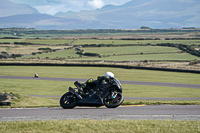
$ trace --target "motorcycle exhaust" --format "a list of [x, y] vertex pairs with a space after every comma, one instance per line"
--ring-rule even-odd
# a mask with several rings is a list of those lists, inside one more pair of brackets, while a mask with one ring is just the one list
[[77, 97], [78, 98], [84, 102], [88, 103], [86, 102], [88, 101], [86, 101], [80, 96], [76, 90], [71, 87], [69, 87], [69, 92], [70, 92], [76, 95]]
[[69, 87], [69, 92], [73, 93], [74, 94], [81, 100], [83, 99], [78, 93], [76, 90], [71, 87]]

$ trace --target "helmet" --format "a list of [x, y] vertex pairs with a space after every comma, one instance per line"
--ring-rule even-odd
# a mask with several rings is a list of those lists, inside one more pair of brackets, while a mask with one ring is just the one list
[[105, 72], [107, 73], [103, 76], [109, 77], [107, 78], [113, 77], [114, 79], [114, 74], [111, 72]]

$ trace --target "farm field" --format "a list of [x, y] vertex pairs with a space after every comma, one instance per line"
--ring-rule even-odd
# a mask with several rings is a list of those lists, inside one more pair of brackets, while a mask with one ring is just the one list
[[140, 55], [129, 55], [117, 56], [117, 55], [106, 57], [97, 58], [93, 57], [89, 57], [74, 59], [70, 59], [73, 60], [95, 60], [99, 61], [97, 60], [112, 61], [130, 61], [132, 62], [137, 61], [154, 60], [155, 60], [155, 58], [158, 60], [168, 60], [168, 61], [172, 60], [172, 61], [174, 60], [185, 61], [187, 62], [189, 60], [197, 60], [200, 58], [187, 54], [148, 54], [144, 55], [138, 54]]
[[[125, 61], [130, 61], [151, 60], [197, 60], [200, 58], [186, 53], [185, 53], [179, 49], [174, 47], [158, 46], [132, 46], [110, 47], [92, 47], [80, 48], [85, 52], [90, 53], [94, 53], [98, 54], [102, 57], [100, 58], [99, 58], [87, 56], [76, 54], [75, 48], [71, 49], [67, 49], [70, 47], [74, 47], [72, 46], [58, 46], [54, 46], [52, 41], [51, 44], [47, 46], [39, 45], [24, 45], [4, 44], [0, 44], [0, 50], [1, 52], [5, 52], [9, 54], [13, 54], [30, 55], [22, 58], [46, 58], [53, 59], [57, 58], [57, 59], [61, 58], [73, 60], [77, 58], [79, 60], [104, 60]], [[50, 53], [46, 53], [49, 51], [42, 50], [38, 50], [41, 48], [49, 48], [52, 50], [57, 50]], [[41, 54], [34, 55], [32, 56], [33, 53], [37, 53], [37, 52]], [[116, 56], [114, 57], [108, 57], [110, 56]], [[49, 42], [44, 42], [47, 43]]]
[[[177, 54], [177, 55], [182, 53], [179, 49], [175, 48], [168, 47], [154, 46], [127, 46], [125, 47], [105, 47], [87, 48], [80, 48], [86, 53], [95, 53], [100, 55], [101, 57], [100, 59], [98, 56], [98, 58], [87, 56], [81, 56], [81, 58], [79, 54], [75, 54], [78, 52], [74, 50], [76, 49], [67, 49], [63, 51], [59, 51], [50, 53], [46, 53], [32, 56], [22, 58], [35, 58], [39, 57], [40, 58], [44, 58], [48, 57], [52, 59], [56, 58], [56, 57], [60, 58], [59, 57], [67, 59], [67, 58], [70, 59], [73, 57], [77, 57], [76, 58], [85, 60], [86, 59], [92, 60], [96, 59], [101, 60], [104, 58], [102, 57], [116, 56], [120, 56], [121, 61], [127, 61], [126, 58], [123, 57], [131, 54], [134, 59], [134, 56], [139, 55], [143, 55], [144, 57], [146, 53], [150, 57], [153, 55], [161, 54], [159, 55], [166, 54], [172, 54], [170, 53]], [[198, 58], [194, 56], [195, 57], [191, 59], [191, 57], [189, 60], [196, 59]], [[186, 53], [184, 53], [182, 54], [186, 55], [187, 58], [187, 54]], [[188, 60], [189, 59], [185, 58], [184, 60]], [[170, 59], [172, 60], [174, 59], [172, 58]], [[57, 48], [59, 48], [58, 46]], [[170, 56], [168, 57], [170, 58]], [[155, 58], [154, 56], [153, 58]]]
[[80, 39], [76, 40], [73, 44], [73, 45], [77, 45], [92, 44], [97, 44], [95, 45], [102, 44], [110, 44], [114, 45], [135, 44], [141, 45], [144, 44], [153, 44], [168, 43], [181, 44], [190, 45], [194, 44], [195, 45], [200, 45], [200, 40], [136, 40], [138, 39], [134, 40], [135, 39], [131, 40], [121, 40], [117, 39], [119, 40], [112, 39], [106, 40], [108, 39]]
[[148, 44], [152, 44], [169, 43], [179, 44], [192, 45], [200, 45], [200, 40], [191, 39], [191, 40], [156, 40], [130, 40], [112, 39], [67, 39], [69, 38], [63, 39], [35, 39], [37, 38], [32, 39], [28, 39], [24, 38], [25, 39], [0, 39], [0, 43], [8, 43], [13, 44], [15, 42], [22, 42], [34, 44], [38, 44], [55, 45], [62, 45], [66, 44], [77, 45], [94, 44], [98, 45], [99, 44], [104, 44], [121, 45], [128, 44], [133, 45], [133, 44], [137, 45]]
[[[195, 31], [175, 30], [159, 31], [161, 30], [145, 31], [124, 31], [116, 32], [115, 30], [109, 33], [105, 29], [105, 32], [100, 32], [95, 30], [81, 31], [43, 31], [20, 29], [21, 30], [16, 29], [12, 30], [9, 29], [5, 30], [1, 30], [0, 32], [4, 32], [0, 36], [0, 63], [29, 63], [70, 64], [112, 64], [116, 64], [132, 66], [154, 67], [163, 68], [170, 68], [196, 70], [200, 70], [200, 56], [199, 52], [200, 42], [200, 34], [199, 30]], [[0, 66], [0, 75], [17, 76], [27, 76], [32, 77], [36, 72], [41, 77], [79, 78], [92, 78], [96, 79], [97, 76], [102, 75], [108, 71], [112, 71], [119, 80], [141, 81], [179, 83], [199, 84], [199, 74], [170, 72], [155, 71], [102, 67], [56, 67], [22, 66]], [[25, 105], [24, 100], [29, 101], [30, 105], [37, 106], [47, 105], [47, 103], [53, 103], [49, 106], [58, 106], [58, 101], [52, 98], [31, 97], [25, 97], [29, 95], [62, 95], [73, 82], [49, 81], [31, 81], [4, 79], [0, 81], [0, 92], [17, 93], [21, 94], [25, 98], [21, 102], [16, 104], [16, 106], [20, 106]], [[192, 97], [200, 97], [199, 89], [163, 87], [150, 86], [150, 87], [139, 85], [123, 85], [125, 97], [181, 97], [185, 98]], [[199, 101], [152, 101], [145, 100], [141, 101], [128, 99], [126, 102], [140, 103], [140, 102], [153, 104], [159, 102], [172, 104], [173, 103], [185, 103], [199, 104]], [[14, 36], [15, 33], [20, 36]]]
[[49, 46], [33, 45], [25, 45], [27, 46], [21, 45], [16, 45], [12, 44], [8, 45], [4, 44], [5, 45], [1, 44], [0, 45], [0, 51], [5, 52], [9, 54], [17, 54], [26, 55], [30, 55], [34, 52], [43, 52], [43, 51], [38, 49], [42, 48], [46, 48], [57, 49], [65, 49], [69, 47], [70, 46]]

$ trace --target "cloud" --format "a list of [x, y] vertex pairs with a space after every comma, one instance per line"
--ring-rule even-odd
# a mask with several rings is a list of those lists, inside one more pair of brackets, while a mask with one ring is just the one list
[[54, 6], [48, 5], [45, 5], [41, 6], [35, 6], [35, 7], [39, 12], [40, 10], [40, 14], [41, 13], [47, 14], [54, 15], [60, 11], [64, 11], [66, 9], [64, 5], [58, 5]]
[[94, 9], [103, 7], [105, 4], [102, 0], [94, 0], [92, 1], [88, 1], [87, 4], [93, 8], [94, 8]]
[[49, 14], [53, 15], [59, 12], [75, 11], [86, 10], [93, 10], [98, 8], [102, 8], [104, 6], [109, 4], [114, 5], [121, 5], [127, 2], [132, 1], [130, 0], [94, 0], [9, 0], [15, 3], [27, 4], [35, 8], [41, 13]]

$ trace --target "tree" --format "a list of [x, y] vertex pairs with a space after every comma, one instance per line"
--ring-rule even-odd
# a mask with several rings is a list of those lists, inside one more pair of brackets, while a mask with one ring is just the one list
[[140, 30], [141, 29], [152, 29], [149, 27], [145, 26], [141, 26]]

